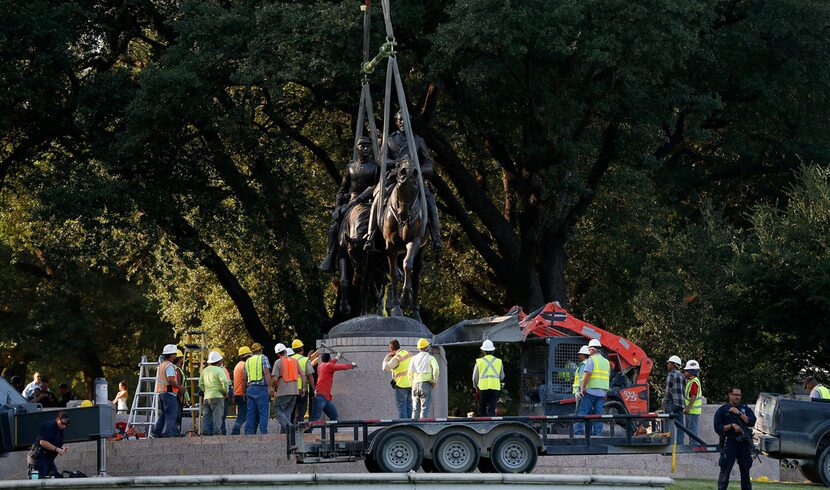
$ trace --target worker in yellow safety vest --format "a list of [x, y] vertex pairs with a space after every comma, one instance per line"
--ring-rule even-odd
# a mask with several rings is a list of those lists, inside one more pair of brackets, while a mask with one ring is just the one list
[[804, 387], [810, 392], [810, 396], [811, 400], [815, 399], [820, 400], [826, 400], [830, 399], [830, 389], [829, 389], [823, 385], [818, 383], [816, 378], [812, 376], [807, 376], [809, 377], [805, 378]]
[[572, 392], [577, 401], [577, 405], [578, 407], [578, 402], [582, 395], [581, 392], [581, 385], [586, 364], [590, 354], [588, 347], [584, 345], [578, 350], [578, 359], [579, 363], [574, 373], [572, 388]]
[[310, 411], [310, 402], [313, 397], [309, 395], [314, 393], [315, 386], [314, 379], [314, 368], [308, 357], [304, 356], [304, 343], [299, 338], [292, 341], [291, 348], [295, 353], [291, 356], [298, 361], [300, 374], [298, 381], [298, 385], [299, 393], [295, 409], [291, 419], [293, 423], [300, 422], [304, 420], [306, 416]]
[[[699, 377], [700, 365], [696, 360], [688, 360], [684, 369], [684, 375], [686, 379], [685, 390], [685, 407], [683, 411], [685, 420], [685, 425], [691, 434], [698, 436], [699, 432], [699, 417], [702, 411], [703, 398], [702, 387]], [[690, 444], [697, 444], [697, 441], [690, 437]]]
[[418, 419], [429, 418], [432, 410], [432, 393], [439, 380], [440, 370], [436, 359], [430, 352], [430, 341], [425, 338], [420, 338], [416, 344], [419, 351], [410, 361], [408, 368], [408, 374], [409, 380], [412, 385], [412, 419]]
[[[588, 345], [590, 356], [583, 371], [583, 377], [580, 390], [581, 398], [577, 414], [581, 416], [592, 415], [603, 415], [605, 399], [609, 389], [610, 371], [610, 363], [601, 353], [602, 345], [598, 339], [592, 339]], [[602, 434], [602, 424], [591, 423], [591, 435], [598, 436]], [[580, 434], [579, 429], [575, 423], [574, 434]]]
[[389, 353], [387, 353], [382, 362], [382, 371], [391, 371], [391, 385], [395, 392], [395, 401], [397, 409], [397, 415], [398, 419], [409, 419], [411, 416], [412, 405], [411, 390], [411, 382], [408, 376], [408, 371], [411, 359], [414, 355], [405, 349], [401, 348], [399, 341], [393, 338], [389, 343]]
[[482, 356], [476, 360], [472, 375], [472, 381], [478, 395], [478, 416], [483, 417], [488, 417], [496, 416], [496, 408], [501, 388], [501, 383], [504, 378], [503, 364], [502, 360], [492, 355], [495, 350], [495, 346], [491, 340], [485, 339], [481, 345]]
[[246, 387], [247, 413], [245, 431], [246, 435], [254, 435], [258, 426], [261, 434], [267, 434], [270, 414], [270, 399], [272, 380], [270, 371], [271, 367], [269, 360], [262, 352], [262, 346], [258, 343], [254, 343], [251, 347], [252, 354], [245, 362], [243, 373]]

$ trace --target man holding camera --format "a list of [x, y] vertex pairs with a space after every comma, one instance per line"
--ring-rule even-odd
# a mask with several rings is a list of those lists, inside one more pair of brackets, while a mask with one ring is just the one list
[[718, 409], [714, 416], [713, 422], [715, 431], [720, 435], [721, 454], [719, 460], [720, 472], [718, 480], [718, 490], [724, 490], [728, 488], [730, 474], [736, 460], [739, 466], [741, 482], [741, 490], [751, 490], [750, 471], [752, 460], [752, 451], [753, 443], [750, 428], [756, 423], [756, 416], [750, 408], [741, 402], [741, 388], [734, 387], [728, 392], [729, 402]]

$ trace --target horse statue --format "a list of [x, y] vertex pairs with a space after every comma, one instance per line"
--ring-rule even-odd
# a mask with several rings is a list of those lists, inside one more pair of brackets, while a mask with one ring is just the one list
[[[426, 204], [421, 201], [418, 175], [419, 169], [413, 160], [405, 155], [398, 160], [396, 171], [397, 180], [384, 204], [382, 227], [382, 235], [386, 246], [387, 270], [390, 282], [386, 304], [387, 309], [397, 316], [402, 315], [401, 308], [411, 309], [413, 318], [420, 321], [419, 308], [419, 277], [423, 262], [422, 246], [427, 226], [423, 218], [422, 208]], [[400, 281], [401, 268], [403, 273], [402, 293], [398, 288]], [[405, 253], [401, 267], [399, 267], [399, 257]]]
[[365, 243], [367, 238], [371, 204], [366, 202], [359, 202], [350, 207], [343, 217], [338, 236], [338, 253], [340, 274], [338, 296], [338, 308], [340, 313], [345, 316], [351, 316], [353, 311], [359, 311], [360, 316], [369, 313], [370, 308], [374, 308], [384, 280], [383, 262], [378, 260], [378, 254], [364, 250]]

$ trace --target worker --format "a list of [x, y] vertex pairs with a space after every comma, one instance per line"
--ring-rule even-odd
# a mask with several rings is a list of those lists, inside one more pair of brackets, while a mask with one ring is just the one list
[[298, 387], [299, 393], [297, 397], [296, 407], [292, 415], [292, 421], [294, 423], [303, 421], [307, 412], [310, 412], [311, 395], [314, 391], [315, 387], [314, 378], [314, 368], [308, 357], [304, 355], [305, 350], [303, 342], [299, 339], [294, 339], [291, 344], [291, 348], [294, 352], [292, 357], [297, 360], [299, 367]]
[[411, 383], [408, 376], [408, 370], [413, 354], [406, 350], [401, 348], [399, 341], [393, 338], [388, 344], [389, 350], [382, 362], [382, 371], [390, 371], [392, 376], [391, 385], [395, 393], [395, 401], [397, 409], [397, 419], [409, 419], [412, 411]]
[[[338, 415], [336, 407], [333, 401], [333, 397], [331, 393], [334, 373], [338, 371], [353, 369], [357, 367], [357, 363], [337, 364], [339, 355], [333, 359], [329, 353], [323, 353], [320, 357], [320, 361], [317, 368], [318, 378], [315, 391], [316, 397], [313, 407], [314, 409], [311, 419], [313, 422], [321, 419], [323, 412], [331, 420], [338, 420]], [[311, 432], [309, 427], [306, 432]]]
[[65, 428], [70, 424], [70, 417], [60, 410], [55, 414], [55, 419], [43, 423], [36, 443], [29, 455], [29, 472], [38, 471], [38, 479], [51, 478], [58, 478], [62, 476], [58, 471], [55, 464], [55, 460], [58, 455], [64, 455], [68, 453], [69, 449], [63, 444]]
[[[702, 386], [699, 378], [700, 364], [695, 360], [689, 360], [684, 369], [684, 375], [686, 380], [685, 387], [685, 398], [684, 396], [685, 407], [683, 412], [685, 416], [685, 425], [691, 434], [699, 436], [699, 417], [702, 411], [702, 405], [703, 399]], [[690, 438], [690, 444], [697, 444], [697, 441]]]
[[[672, 355], [667, 361], [667, 373], [664, 396], [662, 403], [663, 412], [675, 416], [676, 422], [684, 423], [683, 417], [685, 405], [685, 397], [684, 395], [686, 380], [681, 370], [682, 362], [680, 357], [676, 355]], [[676, 444], [684, 444], [685, 433], [679, 429], [675, 429]]]
[[183, 417], [184, 405], [190, 405], [190, 394], [187, 389], [187, 385], [185, 375], [183, 369], [183, 365], [185, 358], [183, 351], [177, 347], [176, 354], [176, 359], [173, 364], [176, 371], [177, 379], [181, 387], [177, 397], [178, 407], [176, 418], [176, 433], [177, 435], [181, 434], [181, 429]]
[[246, 386], [247, 414], [245, 431], [246, 435], [252, 435], [256, 433], [258, 426], [261, 434], [267, 434], [270, 411], [270, 394], [272, 382], [270, 370], [271, 366], [267, 357], [262, 354], [262, 346], [258, 343], [254, 343], [251, 347], [252, 355], [246, 360], [243, 370], [243, 376]]
[[223, 357], [219, 351], [210, 351], [208, 358], [208, 366], [201, 370], [198, 383], [199, 388], [203, 393], [203, 410], [201, 424], [201, 436], [221, 435], [221, 427], [224, 411], [225, 397], [229, 390], [228, 379], [222, 366]]
[[756, 423], [756, 416], [750, 408], [741, 402], [742, 393], [739, 387], [731, 387], [728, 393], [729, 402], [719, 408], [716, 412], [713, 419], [714, 430], [720, 437], [721, 454], [719, 460], [720, 472], [718, 480], [718, 490], [724, 490], [728, 488], [730, 474], [736, 460], [739, 466], [741, 482], [741, 490], [751, 490], [750, 470], [752, 462], [752, 434], [750, 429]]
[[166, 437], [172, 437], [177, 436], [176, 419], [179, 408], [178, 394], [183, 389], [174, 366], [177, 356], [177, 349], [175, 344], [166, 344], [162, 352], [162, 360], [157, 371], [156, 390], [158, 394], [158, 418], [153, 428], [152, 435], [157, 438]]
[[[609, 388], [610, 370], [610, 362], [602, 356], [601, 351], [602, 346], [598, 339], [591, 339], [588, 345], [590, 356], [587, 361], [583, 373], [583, 378], [581, 386], [581, 392], [582, 396], [577, 414], [580, 416], [604, 414], [604, 402]], [[602, 434], [603, 426], [599, 423], [590, 423], [591, 434], [596, 437]]]
[[[232, 394], [232, 390], [228, 389], [228, 393], [225, 394], [223, 404], [223, 414], [221, 422], [221, 427], [220, 431], [221, 435], [227, 435], [226, 423], [226, 419], [229, 412], [229, 405], [231, 398]], [[225, 356], [223, 351], [219, 349], [215, 349], [223, 358], [222, 362], [220, 366], [223, 370], [227, 380], [229, 388], [231, 384], [231, 377], [230, 373], [225, 364], [224, 360]]]
[[238, 362], [234, 368], [233, 375], [233, 388], [234, 402], [236, 406], [237, 417], [231, 432], [232, 435], [239, 435], [246, 422], [247, 414], [247, 400], [245, 395], [244, 370], [245, 362], [251, 355], [251, 350], [248, 346], [243, 346], [238, 349]]
[[[575, 398], [575, 405], [574, 414], [578, 413], [581, 397], [582, 399], [581, 386], [585, 367], [590, 354], [587, 344], [580, 347], [578, 354], [579, 363], [575, 372], [572, 388], [572, 392]], [[579, 433], [584, 434], [584, 422], [576, 422], [574, 425], [574, 430]]]
[[804, 388], [809, 390], [811, 400], [815, 399], [820, 400], [826, 400], [830, 399], [830, 389], [818, 383], [816, 378], [812, 376], [808, 376], [804, 382]]
[[288, 427], [291, 422], [291, 417], [295, 407], [298, 393], [298, 380], [300, 376], [298, 361], [292, 357], [293, 351], [288, 349], [284, 344], [278, 343], [275, 347], [275, 352], [278, 357], [273, 366], [272, 373], [272, 379], [274, 384], [276, 396], [275, 401], [275, 414], [283, 433], [288, 433]]
[[489, 339], [485, 339], [482, 344], [481, 349], [482, 356], [476, 360], [472, 375], [473, 386], [477, 390], [478, 398], [478, 416], [485, 417], [491, 417], [496, 416], [496, 408], [501, 387], [501, 383], [504, 378], [503, 361], [491, 354], [496, 350], [493, 342]]
[[420, 338], [417, 343], [417, 347], [420, 351], [411, 360], [408, 369], [408, 375], [412, 388], [412, 419], [430, 418], [432, 402], [432, 391], [437, 384], [439, 379], [439, 366], [435, 357], [430, 354], [430, 342], [425, 338]]

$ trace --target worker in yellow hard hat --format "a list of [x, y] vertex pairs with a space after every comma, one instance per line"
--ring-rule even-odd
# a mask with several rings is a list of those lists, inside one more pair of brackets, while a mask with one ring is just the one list
[[247, 417], [247, 401], [245, 393], [245, 385], [243, 372], [246, 360], [252, 355], [251, 349], [247, 346], [243, 346], [238, 349], [238, 361], [233, 370], [233, 400], [236, 407], [236, 411], [237, 417], [230, 435], [240, 435], [243, 425], [245, 425]]
[[310, 405], [315, 388], [314, 377], [314, 368], [311, 361], [305, 354], [305, 350], [303, 342], [299, 339], [294, 339], [291, 344], [291, 348], [295, 353], [290, 356], [297, 360], [299, 367], [300, 375], [298, 379], [298, 388], [299, 392], [292, 417], [292, 423], [304, 421], [306, 413], [311, 413], [311, 409]]
[[432, 392], [439, 379], [439, 366], [435, 357], [430, 354], [430, 342], [425, 338], [420, 338], [416, 345], [420, 352], [411, 359], [408, 370], [408, 375], [412, 388], [412, 419], [430, 418], [432, 404]]

